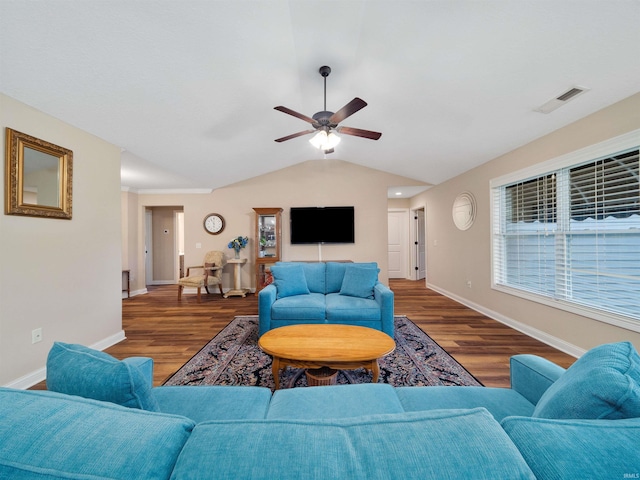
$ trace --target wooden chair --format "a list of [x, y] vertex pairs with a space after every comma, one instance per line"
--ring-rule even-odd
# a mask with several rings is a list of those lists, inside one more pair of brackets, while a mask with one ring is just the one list
[[[183, 287], [190, 287], [197, 288], [197, 297], [199, 303], [201, 300], [201, 289], [204, 287], [208, 295], [210, 292], [208, 287], [218, 285], [221, 295], [223, 294], [222, 285], [222, 273], [226, 260], [222, 251], [210, 251], [205, 254], [204, 261], [204, 265], [198, 266], [187, 267], [186, 276], [178, 280], [178, 299], [180, 302], [182, 295]], [[191, 274], [191, 270], [202, 270], [202, 273]]]

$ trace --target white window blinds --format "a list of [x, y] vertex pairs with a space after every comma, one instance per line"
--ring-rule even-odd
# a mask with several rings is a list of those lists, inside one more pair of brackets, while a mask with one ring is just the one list
[[493, 238], [494, 284], [500, 285], [597, 310], [640, 320], [640, 165], [638, 146], [630, 149], [597, 159], [563, 167], [532, 178], [494, 187]]

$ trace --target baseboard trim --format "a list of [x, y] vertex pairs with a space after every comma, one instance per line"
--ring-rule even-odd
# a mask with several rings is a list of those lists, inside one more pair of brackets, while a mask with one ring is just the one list
[[128, 298], [126, 291], [123, 292], [122, 297], [124, 299], [125, 299], [139, 295], [145, 294], [149, 292], [148, 291], [145, 287], [144, 289], [135, 290], [130, 292], [130, 296]]
[[[45, 380], [46, 378], [46, 367], [42, 367], [7, 384], [3, 387], [25, 390]], [[122, 330], [117, 333], [98, 342], [89, 347], [101, 351], [126, 339], [124, 330]]]
[[547, 333], [494, 311], [467, 299], [459, 296], [437, 286], [427, 282], [427, 287], [484, 315], [508, 326], [522, 333], [576, 358], [578, 358], [584, 354], [586, 350]]

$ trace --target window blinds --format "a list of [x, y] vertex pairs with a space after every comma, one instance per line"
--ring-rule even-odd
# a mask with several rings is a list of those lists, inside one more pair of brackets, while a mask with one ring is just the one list
[[638, 147], [603, 158], [562, 168], [540, 176], [498, 187], [494, 195], [494, 282], [498, 284], [640, 320], [640, 176], [639, 153]]

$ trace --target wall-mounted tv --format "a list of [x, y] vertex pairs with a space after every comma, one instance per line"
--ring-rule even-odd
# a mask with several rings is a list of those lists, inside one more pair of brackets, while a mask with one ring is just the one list
[[354, 206], [332, 206], [330, 207], [294, 207], [290, 208], [291, 244], [332, 243], [355, 243], [354, 228]]

